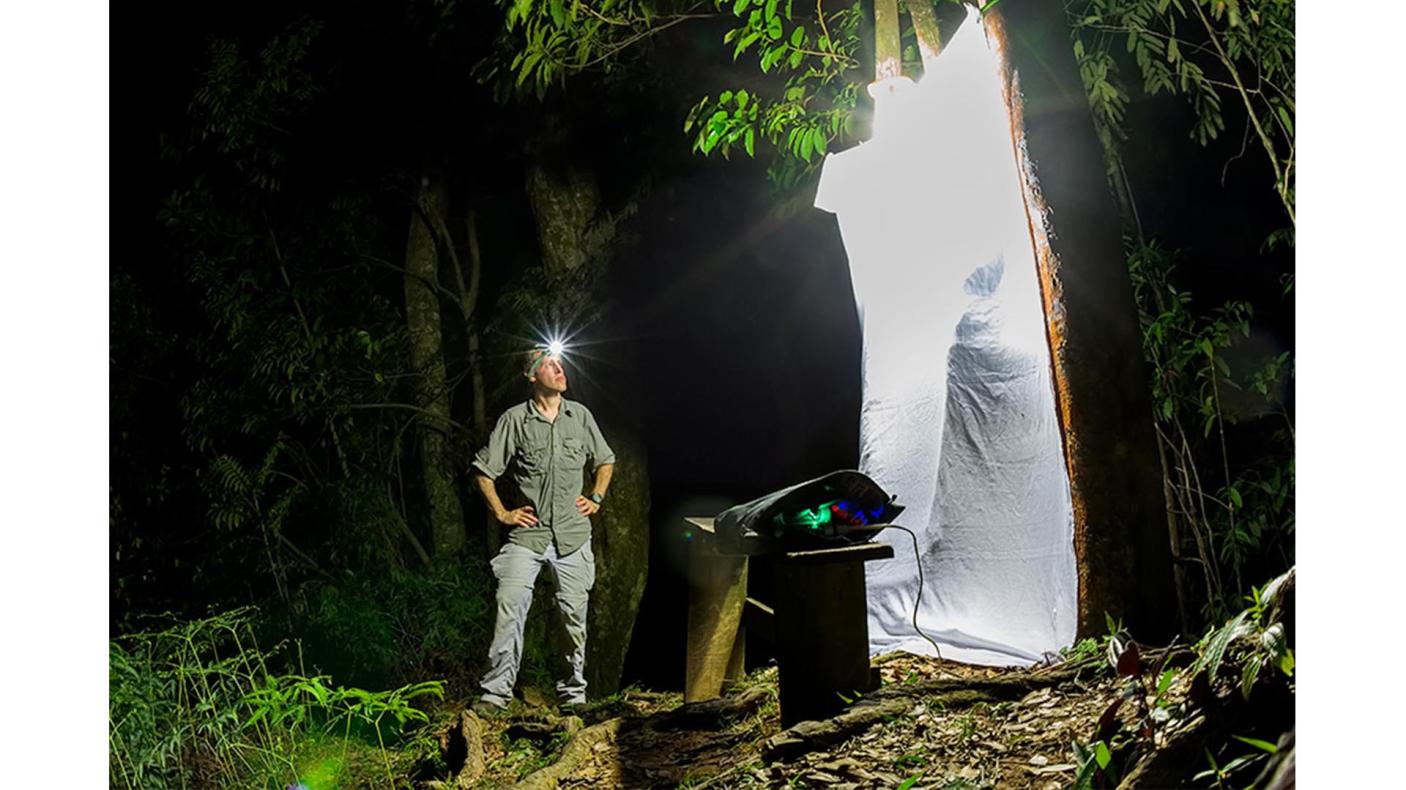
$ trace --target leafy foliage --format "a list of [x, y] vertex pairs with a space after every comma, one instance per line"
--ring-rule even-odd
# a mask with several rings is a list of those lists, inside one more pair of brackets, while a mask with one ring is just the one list
[[[195, 580], [239, 578], [240, 595], [270, 587], [287, 602], [299, 582], [337, 568], [402, 564], [401, 543], [413, 535], [406, 480], [399, 475], [405, 425], [417, 415], [412, 409], [394, 410], [407, 374], [406, 329], [399, 302], [401, 281], [377, 255], [388, 229], [367, 218], [377, 216], [376, 196], [364, 187], [334, 183], [309, 188], [299, 180], [312, 164], [296, 142], [325, 96], [327, 65], [316, 60], [322, 24], [304, 20], [293, 24], [257, 48], [235, 39], [212, 40], [189, 109], [184, 133], [165, 137], [162, 158], [174, 168], [177, 186], [166, 198], [157, 217], [171, 251], [176, 291], [165, 298], [185, 301], [184, 367], [179, 371], [180, 423], [188, 451], [205, 462], [197, 487], [208, 508], [204, 528], [188, 529], [184, 539], [223, 550], [204, 553], [191, 573]], [[284, 189], [293, 178], [300, 188]]]
[[596, 70], [607, 72], [637, 65], [658, 35], [681, 22], [729, 16], [737, 20], [721, 41], [736, 61], [745, 54], [755, 58], [760, 73], [771, 77], [764, 85], [731, 89], [699, 100], [685, 119], [684, 131], [693, 135], [695, 152], [728, 154], [739, 149], [754, 157], [764, 142], [780, 153], [771, 170], [775, 182], [789, 185], [814, 168], [819, 156], [840, 142], [854, 142], [857, 131], [854, 114], [863, 82], [857, 57], [863, 8], [857, 1], [827, 12], [819, 1], [812, 9], [798, 9], [794, 0], [605, 0], [599, 4], [572, 0], [498, 0], [505, 13], [500, 58], [490, 58], [479, 72], [508, 93], [532, 92], [541, 99], [552, 86], [563, 86], [569, 77]]
[[671, 27], [686, 21], [711, 16], [708, 0], [602, 0], [598, 3], [580, 0], [496, 0], [505, 13], [503, 49], [513, 53], [506, 69], [492, 62], [484, 73], [486, 79], [497, 79], [501, 68], [515, 91], [531, 90], [540, 99], [553, 84], [560, 85], [570, 76], [597, 69], [606, 72], [619, 68], [640, 55], [644, 44]]
[[860, 2], [827, 14], [819, 2], [811, 15], [795, 13], [793, 0], [737, 0], [731, 3], [719, 1], [719, 9], [729, 6], [739, 23], [724, 35], [723, 44], [731, 47], [734, 61], [747, 53], [755, 57], [761, 73], [786, 77], [779, 95], [739, 88], [701, 99], [690, 112], [683, 129], [694, 134], [693, 150], [707, 155], [717, 151], [725, 157], [736, 147], [755, 157], [758, 138], [769, 143], [782, 155], [772, 169], [772, 180], [785, 185], [811, 169], [812, 160], [831, 148], [856, 141], [857, 128], [854, 113], [860, 98], [859, 29], [864, 16]]
[[1285, 624], [1273, 616], [1286, 591], [1294, 582], [1296, 572], [1292, 569], [1260, 588], [1254, 587], [1245, 600], [1249, 605], [1228, 622], [1208, 632], [1198, 645], [1199, 656], [1192, 672], [1204, 670], [1215, 679], [1234, 644], [1240, 669], [1239, 686], [1242, 693], [1247, 699], [1262, 669], [1272, 666], [1290, 678], [1294, 672], [1294, 655], [1287, 642]]
[[[1287, 643], [1285, 617], [1287, 597], [1294, 583], [1295, 571], [1291, 569], [1245, 597], [1248, 605], [1223, 624], [1209, 628], [1194, 648], [1195, 660], [1188, 666], [1167, 666], [1173, 654], [1169, 648], [1158, 670], [1143, 662], [1137, 643], [1110, 620], [1109, 628], [1119, 632], [1109, 638], [1108, 663], [1119, 678], [1125, 678], [1123, 692], [1106, 707], [1090, 740], [1072, 742], [1073, 757], [1078, 768], [1074, 788], [1118, 787], [1124, 773], [1148, 752], [1166, 745], [1167, 735], [1201, 715], [1201, 706], [1220, 704], [1211, 690], [1197, 696], [1195, 689], [1235, 686], [1243, 698], [1249, 701], [1264, 668], [1275, 667], [1285, 681], [1293, 676], [1293, 651]], [[1208, 752], [1211, 770], [1196, 776], [1195, 781], [1214, 777], [1218, 785], [1233, 774], [1242, 772], [1275, 752], [1275, 745], [1255, 738], [1236, 735], [1233, 740], [1258, 750], [1231, 760], [1221, 767]], [[1119, 713], [1126, 705], [1135, 711], [1131, 728]], [[1285, 722], [1274, 721], [1270, 725], [1283, 728]]]
[[432, 571], [394, 567], [381, 574], [346, 574], [340, 579], [311, 581], [299, 591], [304, 603], [291, 610], [286, 627], [289, 632], [304, 634], [306, 659], [333, 675], [360, 685], [376, 686], [406, 682], [413, 678], [445, 677], [466, 683], [487, 651], [493, 620], [492, 585], [480, 550], [451, 561], [438, 562]]
[[415, 700], [443, 697], [439, 681], [423, 682], [381, 693], [332, 685], [329, 677], [272, 673], [290, 658], [279, 650], [265, 651], [258, 647], [251, 622], [256, 611], [245, 608], [170, 626], [160, 631], [123, 636], [109, 642], [109, 779], [113, 787], [241, 786], [298, 781], [301, 752], [323, 735], [338, 731], [346, 747], [373, 734], [384, 765], [390, 770], [386, 748], [427, 718]]
[[1294, 218], [1295, 126], [1295, 3], [1278, 0], [1076, 0], [1065, 5], [1074, 36], [1074, 51], [1095, 118], [1106, 146], [1115, 147], [1129, 136], [1124, 124], [1130, 93], [1114, 53], [1121, 51], [1133, 55], [1146, 96], [1166, 92], [1184, 96], [1196, 114], [1191, 135], [1205, 146], [1226, 129], [1224, 105], [1229, 101], [1242, 106], [1246, 116], [1245, 138], [1255, 137], [1274, 172], [1274, 187], [1292, 223]]
[[[1129, 264], [1144, 337], [1144, 353], [1151, 366], [1155, 422], [1172, 500], [1169, 504], [1183, 541], [1173, 549], [1197, 558], [1204, 584], [1204, 601], [1210, 619], [1217, 619], [1246, 593], [1241, 580], [1247, 567], [1273, 563], [1292, 564], [1294, 523], [1294, 429], [1285, 399], [1292, 373], [1290, 355], [1279, 351], [1258, 357], [1238, 350], [1239, 342], [1251, 336], [1254, 308], [1248, 301], [1230, 301], [1204, 314], [1197, 309], [1191, 294], [1175, 285], [1174, 276], [1178, 255], [1157, 244], [1129, 242]], [[1229, 428], [1240, 422], [1254, 423], [1265, 436], [1262, 454], [1248, 460], [1232, 457]], [[1280, 423], [1284, 427], [1266, 430], [1264, 420]], [[1235, 408], [1228, 406], [1230, 395], [1235, 397]]]

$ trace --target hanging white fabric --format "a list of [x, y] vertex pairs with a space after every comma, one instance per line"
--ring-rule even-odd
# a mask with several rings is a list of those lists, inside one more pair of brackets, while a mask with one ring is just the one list
[[920, 629], [938, 642], [945, 658], [990, 665], [1027, 665], [1074, 641], [1076, 588], [1068, 480], [1051, 383], [1051, 368], [1033, 251], [994, 54], [975, 13], [970, 15], [918, 85], [905, 80], [877, 97], [873, 140], [825, 158], [815, 206], [836, 214], [849, 261], [863, 334], [860, 468], [908, 507], [898, 523], [917, 533], [918, 555], [907, 533], [887, 529], [880, 538], [894, 547], [894, 559], [868, 564], [870, 654], [900, 650], [932, 656], [934, 649], [912, 626], [920, 562], [925, 581], [917, 616]]

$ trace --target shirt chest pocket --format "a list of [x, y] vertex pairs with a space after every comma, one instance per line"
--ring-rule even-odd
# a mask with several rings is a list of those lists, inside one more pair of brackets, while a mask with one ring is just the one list
[[517, 463], [526, 474], [535, 476], [543, 472], [547, 464], [547, 452], [545, 448], [530, 448], [520, 450], [517, 456]]
[[567, 438], [563, 440], [562, 452], [564, 460], [569, 467], [577, 469], [581, 468], [584, 464], [587, 452], [585, 446], [580, 440], [573, 438]]

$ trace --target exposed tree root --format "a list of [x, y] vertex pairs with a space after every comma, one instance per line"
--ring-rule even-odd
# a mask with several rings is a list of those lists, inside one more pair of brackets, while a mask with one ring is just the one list
[[582, 729], [568, 742], [555, 762], [531, 774], [512, 787], [516, 790], [545, 790], [556, 787], [561, 780], [571, 775], [581, 763], [589, 757], [596, 744], [615, 740], [624, 720], [620, 718], [615, 718]]
[[723, 728], [733, 721], [753, 713], [765, 702], [769, 695], [765, 688], [755, 687], [735, 696], [720, 698], [702, 702], [686, 704], [673, 711], [654, 717], [650, 722], [651, 728], [658, 731], [684, 730], [715, 730]]
[[457, 786], [469, 786], [484, 773], [486, 766], [482, 740], [484, 723], [471, 710], [462, 710], [449, 725], [437, 734], [442, 757], [450, 769], [450, 774]]
[[769, 762], [785, 760], [835, 744], [890, 718], [904, 714], [914, 706], [914, 698], [927, 698], [947, 709], [966, 707], [979, 702], [995, 702], [1017, 699], [1034, 690], [1074, 680], [1079, 670], [1049, 670], [1022, 674], [1013, 676], [971, 680], [944, 680], [884, 688], [857, 703], [847, 711], [827, 720], [802, 722], [768, 739], [763, 748], [763, 759]]

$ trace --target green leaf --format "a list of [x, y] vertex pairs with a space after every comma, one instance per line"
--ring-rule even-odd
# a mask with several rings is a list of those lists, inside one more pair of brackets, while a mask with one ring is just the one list
[[509, 26], [511, 30], [513, 18], [515, 13], [517, 19], [526, 20], [532, 9], [533, 0], [516, 0], [514, 7], [509, 15]]
[[1242, 623], [1250, 614], [1250, 610], [1243, 610], [1209, 637], [1205, 648], [1198, 660], [1196, 665], [1197, 669], [1206, 668], [1209, 676], [1214, 679], [1223, 659], [1226, 649]]
[[[767, 33], [770, 39], [775, 40], [779, 40], [783, 33], [783, 23], [779, 16], [770, 16], [767, 23]], [[769, 2], [774, 4], [775, 0], [769, 0]]]
[[1271, 755], [1277, 754], [1277, 745], [1262, 740], [1234, 735], [1232, 737], [1237, 740], [1266, 752]]
[[563, 6], [563, 0], [549, 0], [549, 10], [554, 23], [559, 26], [563, 25], [565, 20], [565, 12]]
[[755, 130], [754, 128], [749, 126], [746, 130], [744, 138], [744, 147], [749, 156], [755, 156], [754, 146]]
[[1176, 670], [1173, 668], [1165, 671], [1159, 679], [1156, 692], [1159, 696], [1165, 693], [1170, 687], [1176, 676]]
[[734, 61], [738, 58], [743, 51], [758, 39], [761, 35], [761, 31], [751, 31], [739, 41], [734, 51], [733, 57]]
[[902, 782], [897, 786], [896, 790], [909, 790], [922, 778], [923, 774], [919, 773], [909, 777]]
[[1245, 665], [1242, 672], [1241, 683], [1241, 689], [1242, 697], [1247, 700], [1249, 699], [1252, 689], [1262, 665], [1258, 660], [1250, 660]]
[[979, 8], [979, 12], [984, 14], [996, 6], [1001, 0], [989, 0]]
[[741, 17], [743, 13], [751, 4], [752, 0], [736, 0], [733, 7], [733, 14], [736, 16]]
[[805, 31], [803, 26], [798, 25], [793, 31], [790, 37], [790, 43], [794, 46], [801, 47], [805, 37]]
[[1107, 769], [1111, 759], [1111, 754], [1106, 744], [1102, 741], [1098, 741], [1095, 745], [1094, 756], [1095, 760], [1101, 769]]
[[774, 66], [786, 52], [784, 46], [776, 46], [766, 51], [761, 61], [761, 66], [764, 72], [769, 72], [770, 68]]

